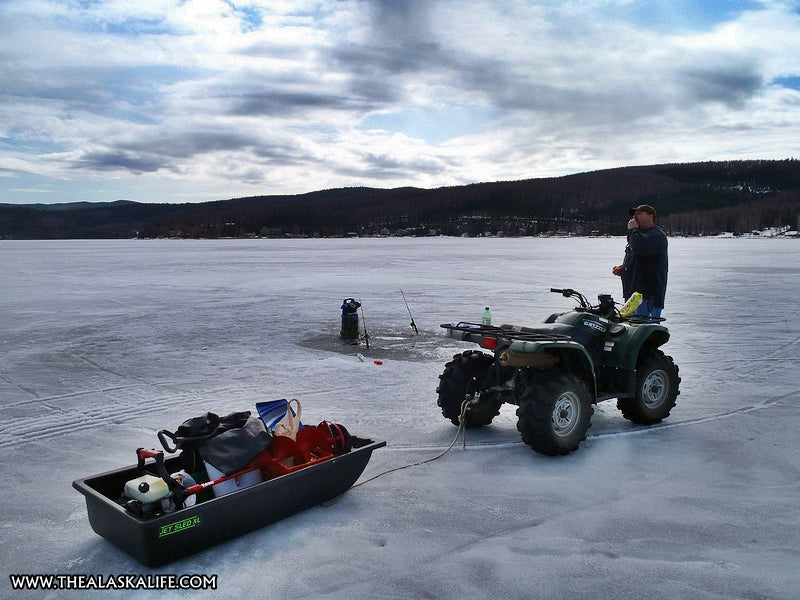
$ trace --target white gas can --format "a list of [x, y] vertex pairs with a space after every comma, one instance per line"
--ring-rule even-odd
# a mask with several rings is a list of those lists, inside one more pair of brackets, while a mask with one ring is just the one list
[[138, 478], [126, 482], [125, 487], [125, 495], [130, 498], [144, 502], [153, 502], [167, 496], [170, 492], [168, 485], [163, 479], [149, 474], [146, 474]]

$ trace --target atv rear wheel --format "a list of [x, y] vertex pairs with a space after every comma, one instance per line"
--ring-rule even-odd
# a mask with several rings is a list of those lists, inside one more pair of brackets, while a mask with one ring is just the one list
[[666, 355], [660, 350], [656, 349], [642, 357], [637, 368], [635, 398], [618, 398], [617, 405], [626, 419], [638, 424], [648, 425], [658, 423], [668, 416], [675, 405], [679, 390], [680, 377], [678, 368], [671, 357]]
[[448, 362], [439, 378], [440, 382], [437, 388], [438, 398], [437, 404], [441, 407], [443, 416], [458, 427], [463, 403], [468, 396], [474, 397], [476, 393], [480, 393], [476, 404], [470, 404], [465, 414], [465, 428], [475, 428], [489, 424], [498, 413], [503, 402], [496, 393], [482, 391], [489, 370], [494, 362], [493, 356], [477, 351], [466, 351], [453, 357], [452, 361]]
[[517, 427], [521, 434], [522, 440], [536, 452], [547, 455], [563, 455], [575, 450], [586, 437], [593, 412], [592, 398], [585, 382], [575, 375], [551, 371], [534, 371], [524, 381], [517, 411], [518, 420]]

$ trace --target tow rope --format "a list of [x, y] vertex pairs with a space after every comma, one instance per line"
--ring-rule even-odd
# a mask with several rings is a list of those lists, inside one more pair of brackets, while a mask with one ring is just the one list
[[459, 418], [459, 426], [456, 434], [453, 440], [447, 448], [439, 454], [433, 457], [424, 460], [394, 468], [382, 472], [352, 486], [351, 489], [362, 485], [372, 481], [386, 474], [429, 463], [441, 458], [453, 448], [458, 440], [459, 436], [463, 433], [462, 450], [466, 450], [466, 438], [465, 415], [470, 405], [475, 402], [473, 396], [467, 396], [462, 403]]

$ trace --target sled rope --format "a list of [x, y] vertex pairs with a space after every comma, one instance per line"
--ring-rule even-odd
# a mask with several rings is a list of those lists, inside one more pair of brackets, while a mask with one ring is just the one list
[[372, 481], [386, 474], [429, 463], [439, 459], [449, 452], [457, 442], [459, 437], [463, 434], [462, 450], [466, 449], [466, 437], [465, 414], [472, 401], [472, 397], [468, 396], [462, 403], [459, 419], [459, 426], [456, 435], [453, 440], [447, 448], [439, 454], [433, 457], [424, 460], [390, 469], [373, 476], [352, 486], [351, 489]]

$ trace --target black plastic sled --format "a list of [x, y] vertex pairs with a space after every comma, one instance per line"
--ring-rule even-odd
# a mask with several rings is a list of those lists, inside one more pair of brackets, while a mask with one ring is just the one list
[[[247, 487], [151, 518], [136, 515], [118, 502], [118, 497], [126, 482], [136, 477], [139, 472], [137, 465], [75, 480], [72, 486], [85, 496], [89, 521], [95, 532], [145, 565], [151, 567], [159, 566], [198, 552], [334, 498], [346, 492], [362, 474], [374, 450], [386, 445], [384, 441], [352, 437], [352, 448], [347, 452]], [[165, 460], [169, 472], [180, 469], [178, 456]]]

